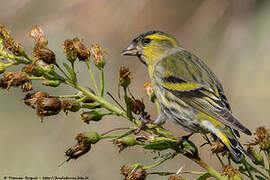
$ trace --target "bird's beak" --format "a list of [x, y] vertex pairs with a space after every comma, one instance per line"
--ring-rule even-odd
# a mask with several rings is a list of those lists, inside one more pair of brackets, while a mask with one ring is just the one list
[[121, 52], [121, 55], [126, 56], [124, 55], [131, 56], [138, 56], [139, 54], [139, 49], [138, 51], [137, 46], [135, 42], [132, 42], [126, 49]]

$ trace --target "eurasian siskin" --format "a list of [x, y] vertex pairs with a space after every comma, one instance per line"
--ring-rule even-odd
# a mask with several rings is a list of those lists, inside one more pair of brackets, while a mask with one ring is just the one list
[[217, 136], [227, 147], [236, 161], [240, 161], [244, 154], [253, 159], [251, 155], [246, 152], [236, 138], [239, 135], [238, 130], [250, 136], [251, 132], [236, 119], [233, 115], [228, 101], [225, 95], [221, 84], [217, 77], [201, 59], [181, 47], [175, 38], [163, 32], [157, 31], [150, 31], [135, 38], [127, 48], [121, 53], [124, 55], [137, 56], [143, 64], [145, 64], [148, 68], [155, 94], [161, 107], [161, 112], [155, 123], [164, 122], [164, 119], [169, 119], [181, 126], [186, 130], [195, 133], [211, 133]]

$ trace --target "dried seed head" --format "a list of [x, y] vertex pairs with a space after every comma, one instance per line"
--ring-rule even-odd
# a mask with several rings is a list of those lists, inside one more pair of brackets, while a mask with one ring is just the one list
[[142, 168], [138, 168], [133, 171], [132, 172], [126, 179], [127, 180], [145, 180], [147, 176], [147, 172], [143, 169]]
[[93, 144], [97, 143], [100, 139], [100, 137], [98, 133], [94, 132], [88, 132], [86, 133], [81, 133], [76, 136], [77, 144], [70, 148], [66, 151], [66, 156], [68, 156], [68, 157], [67, 161], [71, 159], [76, 159], [85, 154], [91, 149], [91, 144]]
[[29, 81], [26, 74], [23, 72], [6, 72], [5, 71], [3, 80], [8, 83], [8, 88], [12, 86], [16, 87], [22, 85], [27, 82], [29, 82]]
[[62, 105], [63, 110], [67, 115], [68, 111], [75, 112], [79, 111], [80, 107], [81, 109], [80, 103], [74, 101], [68, 100], [63, 100]]
[[67, 161], [69, 161], [71, 159], [76, 159], [85, 154], [91, 149], [91, 144], [77, 144], [67, 150], [66, 153], [65, 153], [68, 158]]
[[80, 39], [76, 37], [77, 38], [75, 38], [71, 41], [73, 41], [74, 48], [75, 48], [77, 52], [77, 56], [80, 61], [89, 61], [90, 55], [90, 50], [86, 47], [88, 46], [84, 45]]
[[88, 124], [89, 124], [90, 121], [100, 121], [104, 115], [100, 110], [91, 110], [93, 111], [83, 112], [81, 115], [81, 117], [82, 121]]
[[102, 50], [101, 50], [99, 45], [95, 44], [96, 45], [92, 45], [91, 49], [91, 53], [94, 59], [94, 64], [100, 69], [104, 67], [106, 63], [104, 56], [102, 52]]
[[231, 155], [229, 150], [219, 139], [218, 140], [216, 136], [212, 136], [213, 140], [212, 141], [211, 149], [210, 149], [212, 153], [217, 153], [222, 155], [223, 156], [230, 157]]
[[126, 165], [122, 166], [120, 170], [120, 174], [125, 175], [123, 176], [127, 177], [132, 169], [131, 169], [130, 165]]
[[226, 176], [228, 176], [230, 180], [238, 180], [242, 179], [241, 176], [240, 172], [239, 171], [234, 169], [231, 165], [227, 165], [223, 170], [223, 174]]
[[45, 92], [41, 91], [38, 91], [34, 93], [30, 93], [26, 94], [25, 99], [24, 97], [24, 102], [25, 104], [30, 106], [35, 109], [36, 105], [38, 99], [41, 98], [45, 97], [48, 98], [49, 96], [49, 94]]
[[131, 76], [130, 78], [131, 71], [130, 73], [129, 68], [125, 67], [121, 67], [119, 71], [119, 85], [123, 87], [123, 88], [127, 88], [131, 82]]
[[57, 114], [61, 111], [62, 105], [60, 100], [56, 98], [51, 98], [41, 97], [43, 98], [38, 98], [36, 104], [36, 108], [37, 114], [40, 118], [41, 116], [41, 120], [46, 116], [56, 115]]
[[77, 51], [74, 46], [73, 40], [68, 39], [64, 41], [64, 48], [66, 55], [67, 60], [71, 62], [72, 63], [74, 63], [75, 59], [76, 60], [78, 52], [77, 54]]
[[27, 92], [33, 90], [33, 87], [31, 81], [29, 81], [25, 82], [24, 84], [22, 84], [21, 88], [23, 92]]
[[13, 39], [10, 37], [4, 40], [4, 47], [15, 55], [18, 56], [25, 56], [25, 51], [22, 45], [21, 45]]
[[56, 60], [55, 62], [55, 56], [54, 52], [47, 48], [46, 47], [36, 46], [34, 49], [33, 56], [39, 59], [40, 60], [41, 60], [47, 64], [55, 64]]
[[8, 87], [8, 82], [4, 79], [0, 79], [0, 87], [3, 89], [7, 89]]
[[5, 28], [5, 25], [1, 24], [0, 25], [0, 39], [6, 40], [6, 39], [10, 38], [10, 31]]
[[145, 106], [142, 100], [137, 99], [133, 99], [129, 98], [131, 109], [132, 112], [138, 115], [139, 114], [143, 113], [145, 109]]
[[36, 46], [42, 47], [46, 47], [48, 44], [48, 40], [45, 34], [41, 28], [40, 26], [36, 26], [32, 28], [29, 32], [29, 37], [32, 37]]
[[255, 134], [257, 138], [257, 141], [259, 145], [261, 150], [270, 150], [270, 138], [269, 129], [267, 129], [264, 127], [260, 127], [256, 130]]

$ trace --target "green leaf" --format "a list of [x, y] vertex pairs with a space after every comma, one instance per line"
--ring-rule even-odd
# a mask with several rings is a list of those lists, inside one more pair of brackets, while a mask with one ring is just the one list
[[199, 180], [205, 180], [209, 178], [210, 177], [212, 176], [208, 173], [206, 173], [204, 174], [198, 178], [196, 179]]
[[254, 176], [259, 180], [266, 180], [264, 177], [257, 175]]
[[77, 82], [77, 80], [76, 73], [71, 69], [73, 68], [71, 68], [65, 63], [63, 63], [63, 65], [67, 71], [68, 71], [71, 76], [73, 82]]

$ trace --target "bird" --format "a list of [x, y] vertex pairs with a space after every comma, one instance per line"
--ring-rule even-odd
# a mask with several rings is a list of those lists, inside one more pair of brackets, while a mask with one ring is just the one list
[[222, 86], [218, 78], [210, 68], [198, 57], [189, 51], [181, 47], [180, 43], [173, 36], [161, 31], [149, 31], [138, 36], [120, 53], [124, 56], [137, 56], [142, 63], [147, 66], [148, 71], [154, 91], [161, 108], [160, 113], [154, 123], [157, 124], [162, 124], [168, 119], [179, 125], [191, 134], [196, 133], [206, 134], [210, 133], [214, 135], [229, 149], [230, 153], [235, 161], [239, 162], [246, 156], [254, 160], [253, 156], [246, 152], [236, 137], [240, 137], [239, 131], [247, 135], [252, 135], [251, 131], [240, 122], [236, 118], [232, 113], [231, 108]]

